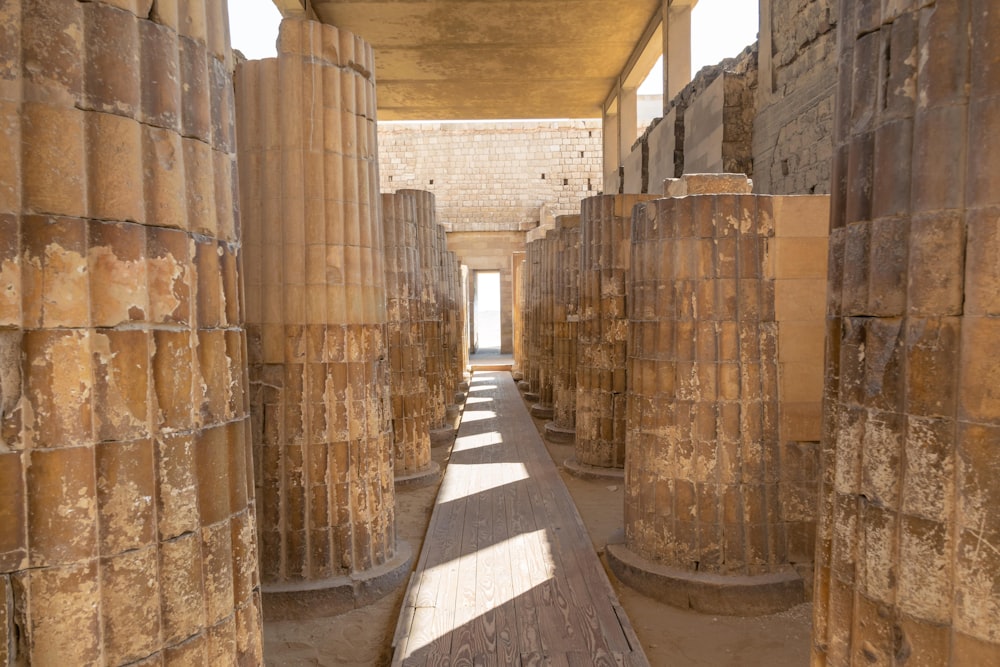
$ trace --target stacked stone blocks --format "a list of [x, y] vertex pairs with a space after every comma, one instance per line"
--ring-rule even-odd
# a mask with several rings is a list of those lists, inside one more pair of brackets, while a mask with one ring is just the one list
[[0, 11], [0, 287], [0, 506], [0, 664], [261, 664], [260, 612], [245, 367], [245, 341], [238, 260], [240, 241], [234, 186], [235, 137], [232, 122], [231, 62], [224, 2], [8, 2]]
[[997, 260], [1000, 195], [1000, 131], [994, 110], [1000, 98], [1000, 13], [994, 3], [977, 0], [949, 2], [841, 4], [830, 259], [821, 518], [818, 542], [812, 664], [833, 666], [912, 659], [935, 665], [992, 664], [1000, 660], [1000, 627], [997, 623], [1000, 525], [997, 465], [1000, 439], [1000, 404], [996, 399], [1000, 264]]
[[[673, 603], [715, 613], [758, 613], [780, 609], [803, 599], [803, 583], [793, 564], [809, 576], [815, 523], [823, 321], [818, 308], [825, 295], [826, 197], [770, 198], [737, 193], [668, 198], [636, 207], [633, 220], [626, 471], [626, 552], [612, 554], [612, 562], [628, 580], [636, 577], [635, 555], [652, 566], [665, 566], [663, 597]], [[705, 575], [737, 576], [735, 585]], [[745, 177], [740, 192], [750, 192]]]
[[386, 330], [385, 272], [376, 155], [374, 62], [371, 47], [350, 33], [309, 21], [287, 20], [281, 24], [277, 58], [243, 63], [237, 73], [243, 210], [247, 211], [245, 233], [254, 445], [262, 553], [261, 564], [269, 616], [320, 615], [339, 608], [340, 596], [364, 598], [352, 579], [382, 566], [398, 565], [405, 555], [396, 543], [394, 525], [393, 453]]

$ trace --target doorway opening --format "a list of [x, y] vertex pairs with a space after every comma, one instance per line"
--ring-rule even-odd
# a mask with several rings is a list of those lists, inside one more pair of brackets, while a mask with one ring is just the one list
[[477, 353], [499, 354], [501, 350], [501, 316], [500, 275], [499, 271], [476, 271], [474, 283], [472, 329], [472, 352]]

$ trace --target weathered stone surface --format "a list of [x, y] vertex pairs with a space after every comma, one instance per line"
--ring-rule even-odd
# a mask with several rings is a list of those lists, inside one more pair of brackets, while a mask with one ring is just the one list
[[387, 350], [389, 355], [395, 467], [396, 478], [432, 472], [427, 380], [424, 374], [425, 360], [425, 346], [421, 321], [420, 300], [423, 280], [417, 242], [417, 217], [415, 197], [406, 193], [382, 194], [383, 234], [386, 257], [385, 266], [388, 330]]
[[586, 465], [609, 468], [621, 468], [625, 462], [625, 436], [627, 365], [629, 330], [626, 305], [631, 259], [631, 219], [633, 206], [642, 201], [656, 199], [656, 195], [605, 195], [586, 199], [581, 204], [579, 277], [580, 293], [577, 357], [576, 436], [576, 461]]
[[560, 216], [557, 220], [552, 276], [553, 308], [553, 366], [552, 370], [553, 418], [546, 426], [546, 437], [558, 442], [571, 442], [574, 438], [576, 419], [577, 332], [579, 317], [580, 272], [580, 215]]
[[[636, 206], [633, 214], [629, 301], [629, 365], [626, 449], [626, 542], [615, 566], [636, 586], [654, 578], [667, 601], [716, 613], [765, 613], [802, 601], [804, 585], [800, 573], [810, 574], [816, 513], [822, 345], [803, 346], [796, 336], [822, 340], [824, 310], [810, 305], [824, 303], [827, 197], [815, 197], [803, 202], [749, 195], [715, 194], [662, 199]], [[820, 261], [803, 268], [797, 259], [816, 244]], [[715, 178], [724, 191], [734, 189], [728, 178]]]
[[1000, 634], [995, 621], [1000, 603], [995, 584], [1000, 568], [994, 548], [1000, 525], [996, 511], [997, 448], [1000, 401], [995, 400], [998, 370], [993, 351], [998, 330], [991, 303], [997, 281], [995, 193], [986, 194], [995, 171], [986, 155], [1000, 150], [1000, 135], [981, 114], [981, 100], [1000, 101], [1000, 84], [994, 75], [1000, 44], [981, 37], [996, 30], [1000, 14], [990, 3], [964, 0], [950, 3], [866, 3], [864, 10], [840, 15], [840, 66], [834, 163], [828, 340], [822, 455], [824, 470], [818, 540], [813, 645], [813, 662], [832, 666], [917, 659], [935, 665], [988, 664], [1000, 660]]
[[[238, 285], [239, 235], [231, 185], [234, 153], [222, 132], [182, 136], [177, 113], [188, 97], [170, 64], [182, 61], [177, 25], [159, 21], [170, 1], [132, 0], [82, 3], [12, 2], [0, 10], [0, 31], [22, 37], [4, 41], [0, 115], [0, 143], [18, 159], [0, 159], [0, 294], [0, 487], [3, 499], [0, 515], [0, 664], [156, 664], [226, 629], [233, 641], [216, 645], [219, 664], [258, 664], [263, 659], [256, 582], [233, 594], [233, 552], [255, 562], [256, 544], [244, 397], [244, 331]], [[202, 35], [190, 37], [190, 66], [220, 73], [220, 87], [198, 98], [206, 111], [224, 114], [229, 82], [224, 3], [215, 3]], [[185, 11], [206, 17], [204, 1], [188, 0]], [[223, 37], [206, 51], [206, 34]], [[236, 629], [236, 617], [251, 619]]]
[[[393, 452], [389, 395], [390, 364], [386, 346], [386, 299], [381, 206], [376, 177], [373, 64], [371, 50], [351, 34], [311, 21], [286, 20], [281, 24], [277, 58], [240, 64], [236, 77], [242, 209], [255, 212], [244, 229], [252, 438], [256, 484], [259, 490], [260, 562], [266, 614], [274, 612], [267, 600], [306, 587], [335, 596], [350, 576], [393, 561], [397, 551], [393, 521]], [[206, 593], [219, 605], [237, 590], [231, 578], [206, 581]], [[228, 532], [212, 535], [213, 547], [224, 554], [232, 540]], [[326, 129], [341, 128], [340, 143], [331, 143]], [[227, 317], [223, 303], [211, 316]], [[205, 461], [207, 471], [219, 468], [211, 461]]]
[[[753, 135], [752, 140], [755, 192], [778, 195], [795, 194], [818, 194], [830, 192], [833, 155], [834, 95], [837, 85], [837, 42], [838, 18], [841, 4], [833, 0], [761, 0], [761, 25], [759, 59], [759, 84], [756, 96], [757, 113], [753, 119]], [[891, 83], [886, 87], [899, 97], [906, 97], [913, 81], [903, 69], [894, 66]], [[899, 44], [892, 47], [894, 53], [903, 54], [911, 49]], [[893, 63], [915, 62], [904, 55]]]

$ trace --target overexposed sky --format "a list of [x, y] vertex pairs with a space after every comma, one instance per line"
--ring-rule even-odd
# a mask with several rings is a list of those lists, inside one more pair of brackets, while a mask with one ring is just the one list
[[272, 0], [229, 0], [228, 4], [232, 46], [243, 53], [247, 58], [253, 60], [276, 56], [276, 42], [281, 16]]
[[[735, 56], [745, 47], [755, 41], [758, 29], [758, 0], [699, 0], [692, 13], [692, 75], [706, 65], [713, 65], [726, 58]], [[280, 14], [271, 0], [229, 0], [232, 45], [250, 59], [256, 59], [274, 56]], [[659, 92], [652, 81], [658, 81], [662, 89], [662, 73], [654, 71], [650, 79], [652, 89], [644, 87], [639, 92]]]

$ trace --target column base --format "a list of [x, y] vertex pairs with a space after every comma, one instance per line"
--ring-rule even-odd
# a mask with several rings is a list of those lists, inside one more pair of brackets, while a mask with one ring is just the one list
[[517, 389], [523, 393], [529, 391], [530, 387], [529, 381], [522, 379], [517, 382]]
[[519, 382], [524, 379], [523, 378], [523, 373], [519, 370], [515, 370], [513, 371], [512, 372], [512, 378], [516, 381], [514, 382]]
[[605, 551], [609, 567], [619, 580], [647, 596], [679, 608], [692, 609], [701, 613], [743, 616], [755, 616], [780, 612], [805, 601], [803, 579], [789, 566], [788, 571], [761, 575], [724, 575], [694, 572], [655, 563], [639, 556], [622, 544], [608, 544]]
[[413, 550], [407, 542], [397, 541], [396, 556], [388, 562], [376, 568], [346, 576], [291, 584], [262, 585], [262, 608], [264, 621], [293, 620], [303, 620], [329, 617], [372, 604], [405, 583], [413, 564]]
[[576, 477], [584, 479], [624, 481], [624, 468], [606, 467], [594, 466], [580, 462], [575, 458], [570, 458], [565, 461], [563, 465], [566, 471]]
[[548, 420], [552, 419], [554, 413], [553, 406], [540, 403], [534, 403], [530, 409], [530, 414], [534, 417], [539, 419]]
[[524, 400], [530, 404], [534, 404], [538, 402], [541, 396], [536, 392], [524, 391], [523, 396]]
[[456, 391], [453, 395], [453, 400], [456, 405], [461, 405], [465, 403], [467, 396], [467, 394], [461, 391]]
[[430, 485], [434, 483], [440, 478], [441, 472], [440, 466], [437, 462], [431, 461], [429, 465], [423, 470], [394, 477], [394, 484], [396, 489], [409, 488], [417, 488]]
[[449, 445], [454, 441], [457, 430], [449, 426], [429, 430], [432, 449], [435, 448]]
[[545, 423], [545, 438], [551, 442], [559, 444], [572, 444], [575, 440], [575, 429], [564, 428], [556, 425], [553, 421]]

